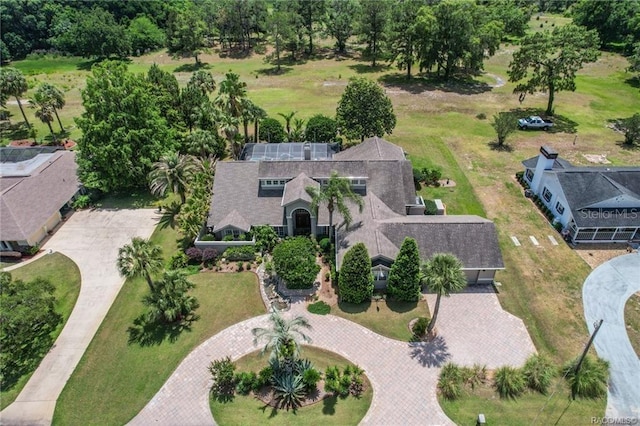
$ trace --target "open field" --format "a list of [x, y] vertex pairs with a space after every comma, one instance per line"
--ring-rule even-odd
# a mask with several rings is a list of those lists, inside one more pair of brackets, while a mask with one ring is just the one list
[[[506, 70], [516, 45], [504, 45], [496, 55], [485, 62], [486, 73], [469, 82], [440, 83], [421, 78], [405, 80], [402, 72], [383, 65], [374, 69], [354, 56], [337, 60], [325, 51], [326, 55], [285, 65], [282, 74], [274, 76], [272, 65], [264, 63], [260, 54], [241, 59], [222, 58], [214, 52], [201, 57], [218, 82], [229, 69], [238, 73], [247, 84], [249, 97], [274, 117], [279, 112], [297, 111], [297, 117], [308, 118], [317, 113], [334, 115], [337, 102], [350, 76], [360, 75], [380, 82], [393, 102], [398, 121], [396, 128], [386, 139], [403, 147], [416, 167], [435, 166], [442, 169], [444, 177], [456, 181], [456, 187], [422, 189], [420, 193], [428, 198], [442, 198], [451, 214], [479, 214], [495, 221], [507, 270], [498, 274], [500, 302], [505, 309], [523, 319], [538, 350], [560, 364], [578, 355], [588, 338], [582, 310], [581, 286], [591, 269], [574, 250], [563, 244], [550, 245], [547, 235], [559, 237], [534, 206], [522, 196], [522, 191], [512, 175], [522, 169], [521, 161], [537, 155], [540, 145], [551, 145], [565, 158], [577, 164], [588, 165], [586, 154], [605, 155], [612, 165], [640, 165], [640, 151], [621, 147], [623, 136], [607, 128], [608, 120], [628, 116], [640, 110], [640, 91], [631, 84], [633, 75], [625, 71], [628, 61], [616, 54], [603, 53], [598, 62], [586, 66], [577, 76], [577, 92], [559, 92], [555, 101], [556, 120], [562, 122], [561, 131], [545, 132], [515, 132], [508, 140], [512, 151], [492, 151], [488, 144], [495, 138], [490, 119], [496, 112], [507, 111], [525, 115], [545, 109], [545, 94], [529, 95], [521, 105], [512, 93], [514, 84], [507, 82]], [[65, 63], [59, 72], [48, 69], [28, 77], [31, 84], [45, 80], [66, 85], [67, 105], [60, 113], [65, 124], [81, 111], [79, 90], [88, 71], [72, 70]], [[173, 61], [163, 51], [134, 59], [129, 68], [142, 72], [156, 61], [163, 69], [171, 70], [191, 64], [193, 60]], [[123, 331], [138, 313], [138, 308], [120, 312], [113, 308], [106, 323]], [[88, 418], [69, 419], [74, 408], [67, 388], [58, 406], [55, 420], [74, 423]], [[98, 385], [92, 384], [89, 361], [84, 360], [73, 377], [84, 375], [83, 382], [72, 383], [77, 395]], [[145, 394], [135, 405], [140, 407], [153, 393], [145, 380], [131, 384], [130, 393]], [[133, 291], [134, 284], [127, 284], [120, 295], [139, 300], [141, 293]], [[102, 395], [99, 403], [117, 407], [121, 402]], [[17, 106], [9, 106], [14, 122], [20, 119]], [[175, 73], [181, 83], [187, 82], [189, 72]], [[516, 235], [523, 245], [516, 248], [509, 239]], [[535, 236], [541, 244], [536, 247], [529, 243], [528, 236]], [[122, 417], [108, 421], [127, 421], [135, 412]], [[639, 334], [630, 336], [638, 346]], [[482, 112], [488, 119], [476, 118]], [[103, 330], [98, 334], [114, 332]], [[96, 389], [96, 395], [105, 389]]]
[[640, 357], [640, 294], [633, 294], [627, 301], [625, 305], [624, 316], [628, 334], [629, 334], [630, 340], [638, 357]]
[[[226, 274], [202, 273], [188, 277], [197, 285], [193, 292], [200, 304], [197, 314], [199, 319], [184, 327], [155, 327], [146, 329], [140, 338], [133, 339], [129, 329], [145, 309], [140, 300], [148, 290], [143, 279], [127, 280], [97, 333], [59, 398], [54, 416], [54, 423], [67, 425], [108, 424], [124, 424], [137, 414], [159, 389], [183, 358], [200, 343], [229, 325], [266, 312], [259, 294], [256, 276], [252, 273]], [[168, 257], [175, 252], [178, 235], [170, 229], [156, 229], [151, 239], [163, 247], [164, 256]]]
[[[360, 398], [349, 397], [344, 399], [336, 397], [329, 397], [321, 402], [294, 411], [278, 410], [273, 410], [260, 401], [251, 396], [236, 395], [232, 402], [226, 403], [211, 400], [210, 405], [216, 422], [221, 425], [245, 425], [249, 426], [260, 424], [295, 425], [355, 425], [364, 417], [371, 403], [373, 391], [367, 379], [364, 375], [366, 390]], [[322, 371], [328, 367], [336, 365], [342, 367], [351, 364], [348, 360], [332, 352], [310, 346], [303, 346], [301, 357], [310, 359], [316, 368]], [[257, 372], [267, 364], [268, 355], [261, 356], [259, 350], [236, 361], [237, 371], [252, 371]]]
[[[80, 291], [81, 281], [80, 272], [76, 264], [69, 258], [59, 253], [52, 253], [10, 272], [14, 280], [21, 280], [28, 282], [38, 278], [47, 278], [56, 288], [55, 293], [56, 303], [55, 310], [62, 315], [62, 321], [52, 334], [54, 342], [62, 330], [72, 311]], [[31, 376], [32, 372], [23, 376], [14, 384], [8, 388], [2, 389], [0, 393], [0, 411], [12, 403], [26, 384]]]

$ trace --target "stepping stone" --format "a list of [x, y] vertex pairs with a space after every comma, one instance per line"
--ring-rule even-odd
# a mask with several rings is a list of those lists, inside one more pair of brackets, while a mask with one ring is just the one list
[[521, 244], [517, 238], [516, 236], [512, 236], [510, 237], [512, 241], [515, 246], [521, 246]]
[[537, 240], [534, 236], [529, 236], [530, 239], [534, 246], [539, 246], [539, 244]]
[[552, 245], [557, 246], [558, 244], [557, 240], [551, 235], [548, 235], [548, 239], [549, 239]]

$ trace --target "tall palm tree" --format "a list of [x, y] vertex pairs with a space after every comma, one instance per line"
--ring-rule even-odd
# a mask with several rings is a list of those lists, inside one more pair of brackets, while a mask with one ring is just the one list
[[188, 186], [190, 180], [198, 170], [199, 166], [197, 161], [194, 156], [178, 154], [174, 152], [164, 155], [160, 161], [153, 164], [153, 169], [149, 174], [150, 188], [152, 193], [157, 196], [164, 196], [168, 189], [179, 196], [183, 205], [186, 201], [186, 193]]
[[242, 115], [242, 99], [246, 98], [246, 83], [241, 81], [238, 74], [231, 72], [225, 74], [225, 79], [220, 83], [219, 90], [219, 94], [214, 103], [225, 112], [233, 117], [237, 118]]
[[234, 159], [238, 160], [242, 150], [243, 144], [243, 139], [239, 132], [239, 119], [229, 114], [223, 114], [219, 119], [218, 123], [221, 130], [227, 140]]
[[45, 82], [40, 85], [37, 90], [35, 94], [40, 94], [52, 108], [55, 115], [60, 128], [60, 130], [64, 132], [64, 128], [59, 117], [57, 110], [62, 109], [65, 105], [65, 101], [63, 92], [56, 87], [51, 84]]
[[271, 357], [281, 360], [290, 360], [298, 357], [300, 349], [300, 340], [307, 342], [311, 342], [311, 338], [302, 331], [302, 329], [311, 329], [311, 326], [306, 318], [301, 316], [297, 316], [289, 320], [284, 318], [274, 309], [269, 318], [271, 325], [269, 328], [255, 328], [251, 330], [254, 337], [254, 345], [256, 345], [261, 341], [267, 341], [261, 352], [263, 354], [271, 350]]
[[247, 98], [242, 99], [242, 120], [244, 132], [244, 142], [245, 144], [249, 142], [248, 127], [249, 123], [253, 121], [254, 123], [254, 135], [257, 135], [257, 122], [262, 118], [266, 118], [266, 112], [261, 108]]
[[180, 321], [192, 314], [194, 310], [198, 308], [199, 304], [196, 298], [187, 292], [196, 286], [186, 278], [184, 272], [177, 270], [165, 271], [161, 280], [157, 281], [153, 291], [145, 296], [143, 300], [146, 305], [150, 307], [148, 314], [149, 319], [153, 321], [162, 321], [170, 323]]
[[0, 70], [0, 91], [6, 95], [10, 96], [14, 96], [22, 114], [24, 120], [28, 127], [32, 127], [31, 126], [25, 114], [20, 98], [28, 89], [28, 85], [22, 72], [17, 69], [10, 67], [2, 67]]
[[[278, 113], [278, 116], [279, 115], [285, 119], [285, 126], [288, 138], [291, 134], [291, 122], [297, 111], [293, 111], [289, 113]], [[291, 139], [288, 140], [291, 142]]]
[[436, 322], [438, 314], [442, 294], [448, 297], [451, 293], [462, 291], [467, 285], [466, 278], [462, 270], [462, 263], [455, 255], [446, 253], [435, 253], [432, 257], [423, 267], [423, 278], [431, 292], [432, 290], [437, 296], [433, 315], [427, 330], [428, 334], [432, 332]]
[[305, 140], [304, 128], [305, 120], [300, 118], [293, 118], [293, 127], [289, 136], [289, 142], [301, 141]]
[[148, 240], [134, 236], [130, 244], [120, 247], [117, 260], [117, 267], [121, 275], [128, 278], [130, 277], [141, 276], [145, 278], [152, 292], [154, 289], [154, 284], [151, 277], [152, 273], [159, 272], [163, 266], [163, 260], [160, 246], [152, 243]]
[[36, 92], [33, 97], [29, 99], [29, 103], [30, 107], [35, 109], [35, 116], [43, 122], [47, 124], [53, 139], [54, 143], [57, 143], [57, 139], [52, 126], [53, 118], [53, 113], [54, 109], [52, 105], [46, 98], [44, 94], [40, 92]]
[[329, 213], [329, 227], [330, 237], [333, 242], [334, 236], [332, 231], [333, 227], [333, 213], [336, 208], [342, 216], [347, 229], [350, 225], [352, 221], [351, 213], [349, 208], [345, 203], [346, 200], [350, 200], [357, 205], [361, 214], [364, 204], [362, 197], [351, 190], [351, 184], [349, 179], [340, 177], [336, 171], [333, 170], [327, 184], [318, 188], [310, 186], [306, 188], [307, 193], [312, 197], [311, 209], [318, 215], [318, 209], [321, 203], [327, 203], [327, 209]]

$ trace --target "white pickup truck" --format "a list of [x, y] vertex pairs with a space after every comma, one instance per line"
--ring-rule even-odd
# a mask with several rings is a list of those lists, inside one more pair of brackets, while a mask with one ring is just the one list
[[521, 130], [536, 129], [542, 129], [546, 131], [553, 126], [553, 122], [549, 121], [550, 120], [545, 120], [538, 116], [531, 116], [526, 118], [522, 118], [518, 120], [518, 126]]

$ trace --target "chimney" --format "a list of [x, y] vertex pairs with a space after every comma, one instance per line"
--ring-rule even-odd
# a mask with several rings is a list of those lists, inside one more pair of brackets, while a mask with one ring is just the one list
[[537, 161], [531, 185], [531, 189], [537, 194], [538, 192], [540, 183], [545, 170], [552, 170], [555, 161], [558, 156], [558, 152], [552, 148], [548, 146], [542, 146], [540, 149], [540, 154]]
[[307, 160], [311, 160], [311, 148], [309, 143], [305, 143], [303, 148], [304, 154], [304, 160], [309, 161]]

